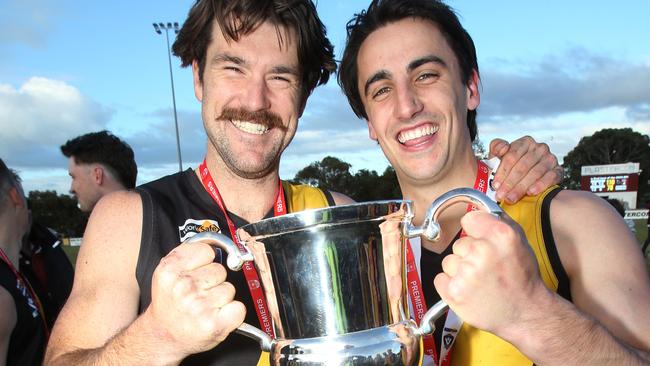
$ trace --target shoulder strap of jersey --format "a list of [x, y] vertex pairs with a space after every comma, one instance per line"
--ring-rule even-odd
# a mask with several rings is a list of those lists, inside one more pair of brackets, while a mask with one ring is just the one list
[[320, 189], [306, 185], [298, 184], [293, 184], [286, 181], [282, 181], [283, 188], [285, 192], [285, 197], [288, 207], [288, 212], [296, 212], [309, 209], [328, 207], [330, 204], [325, 193]]

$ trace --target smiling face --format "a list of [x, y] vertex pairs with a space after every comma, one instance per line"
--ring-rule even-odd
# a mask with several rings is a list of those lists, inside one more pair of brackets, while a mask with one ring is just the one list
[[280, 156], [295, 134], [298, 119], [301, 113], [300, 74], [294, 32], [265, 22], [248, 35], [242, 35], [238, 41], [227, 42], [215, 20], [212, 31], [212, 40], [207, 48], [205, 68], [201, 82], [197, 62], [193, 63], [194, 84], [196, 97], [202, 102], [202, 117], [209, 141], [208, 154], [213, 154], [235, 175], [245, 178], [258, 178], [277, 171]]
[[466, 86], [462, 81], [457, 59], [438, 27], [431, 22], [421, 19], [406, 18], [382, 27], [370, 34], [362, 44], [357, 58], [358, 74], [358, 85], [364, 107], [367, 114], [370, 137], [378, 141], [384, 153], [395, 169], [403, 189], [404, 185], [438, 181], [465, 164], [472, 164], [474, 160], [466, 118], [468, 109], [473, 110], [479, 105], [478, 79], [475, 73], [471, 75]]

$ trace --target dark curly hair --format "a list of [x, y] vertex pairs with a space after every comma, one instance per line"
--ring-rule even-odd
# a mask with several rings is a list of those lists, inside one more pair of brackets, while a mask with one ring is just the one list
[[[358, 74], [357, 57], [362, 44], [369, 35], [376, 30], [388, 24], [407, 18], [415, 18], [427, 20], [436, 24], [457, 58], [460, 67], [462, 83], [467, 84], [473, 71], [479, 71], [474, 43], [467, 31], [463, 28], [455, 13], [449, 6], [438, 0], [373, 0], [367, 9], [356, 15], [347, 23], [347, 40], [338, 75], [338, 81], [354, 112], [360, 118], [368, 119], [358, 88]], [[476, 110], [468, 110], [467, 123], [470, 133], [471, 140], [474, 141], [477, 135]]]
[[82, 163], [86, 164], [99, 163], [107, 167], [126, 188], [130, 189], [135, 187], [137, 175], [137, 167], [132, 149], [127, 143], [105, 130], [91, 133], [82, 135], [70, 140], [60, 147], [63, 155], [69, 158], [73, 157], [76, 163]]
[[276, 26], [294, 30], [297, 34], [298, 60], [302, 72], [301, 95], [304, 103], [315, 87], [326, 83], [332, 73], [336, 71], [336, 65], [333, 54], [333, 47], [326, 35], [326, 28], [318, 17], [315, 6], [311, 0], [196, 0], [172, 47], [173, 53], [181, 59], [183, 66], [189, 66], [196, 59], [199, 70], [199, 76], [202, 81], [206, 60], [206, 52], [211, 39], [213, 21], [216, 19], [226, 40], [238, 40], [241, 36], [249, 34], [267, 21]]

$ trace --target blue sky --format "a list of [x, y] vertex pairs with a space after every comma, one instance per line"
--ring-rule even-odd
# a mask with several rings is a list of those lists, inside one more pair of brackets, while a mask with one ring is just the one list
[[[152, 22], [183, 21], [193, 1], [158, 1], [0, 0], [0, 111], [0, 156], [23, 177], [26, 190], [54, 190], [65, 194], [69, 184], [66, 159], [60, 154], [59, 146], [72, 136], [107, 128], [126, 140], [134, 148], [139, 168], [138, 184], [178, 170], [170, 84], [165, 37], [154, 33]], [[630, 127], [644, 134], [650, 133], [650, 31], [647, 26], [650, 4], [647, 0], [593, 1], [491, 1], [449, 0], [476, 43], [482, 77], [482, 101], [479, 111], [479, 137], [486, 143], [495, 136], [511, 139], [527, 134], [547, 143], [560, 159], [577, 144], [580, 138], [603, 128]], [[285, 153], [281, 167], [282, 177], [292, 178], [297, 170], [328, 155], [336, 156], [352, 164], [353, 170], [368, 169], [383, 171], [387, 163], [377, 146], [368, 139], [365, 124], [353, 115], [336, 83], [332, 82], [316, 90], [310, 99], [295, 139]], [[172, 58], [184, 169], [201, 161], [206, 142], [200, 118], [200, 106], [194, 97], [190, 70], [182, 69], [178, 59]], [[352, 15], [367, 6], [367, 0], [319, 0], [317, 7], [339, 56], [345, 40], [344, 25]]]

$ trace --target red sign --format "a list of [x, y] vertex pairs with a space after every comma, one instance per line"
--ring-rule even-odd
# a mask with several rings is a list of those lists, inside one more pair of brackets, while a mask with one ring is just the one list
[[632, 192], [636, 192], [638, 189], [638, 174], [619, 174], [615, 175], [584, 176], [581, 177], [581, 190], [590, 191], [594, 193]]

